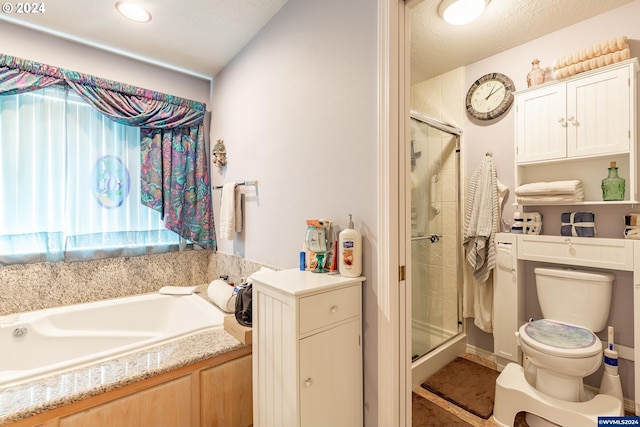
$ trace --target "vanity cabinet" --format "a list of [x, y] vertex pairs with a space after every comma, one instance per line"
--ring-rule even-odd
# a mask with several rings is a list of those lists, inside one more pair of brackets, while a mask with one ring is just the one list
[[252, 423], [251, 367], [252, 363], [251, 346], [225, 353], [135, 382], [7, 424], [7, 427], [97, 427], [129, 426], [144, 427], [250, 427]]
[[362, 320], [362, 287], [363, 277], [353, 278], [295, 270], [273, 271], [253, 274], [253, 357], [254, 427], [267, 427], [276, 425], [309, 427], [316, 426], [355, 427], [363, 425]]
[[585, 202], [602, 201], [600, 182], [605, 177], [610, 161], [616, 161], [621, 176], [627, 181], [626, 201], [636, 201], [636, 170], [637, 166], [636, 135], [637, 102], [636, 75], [638, 71], [638, 60], [634, 58], [629, 60], [580, 74], [571, 78], [531, 88], [515, 93], [516, 113], [515, 117], [516, 161], [516, 185], [535, 182], [575, 179], [581, 179], [585, 192]]

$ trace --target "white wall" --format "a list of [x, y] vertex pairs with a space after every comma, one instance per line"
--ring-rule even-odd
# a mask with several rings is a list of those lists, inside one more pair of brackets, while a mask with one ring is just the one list
[[49, 35], [0, 20], [0, 53], [18, 57], [125, 83], [160, 92], [174, 95], [208, 104], [210, 95], [210, 81], [176, 72], [105, 51]]
[[[332, 219], [341, 229], [347, 225], [348, 214], [352, 212], [356, 228], [363, 232], [365, 286], [364, 297], [365, 415], [366, 425], [376, 425], [377, 368], [376, 363], [376, 319], [378, 312], [376, 294], [377, 162], [377, 44], [377, 2], [365, 0], [322, 0], [290, 0], [238, 56], [214, 78], [211, 140], [224, 139], [229, 161], [226, 168], [212, 170], [214, 185], [256, 179], [260, 182], [257, 191], [247, 187], [245, 229], [232, 241], [218, 240], [219, 251], [283, 268], [297, 268], [306, 228], [305, 220], [311, 218]], [[218, 219], [220, 192], [214, 195], [214, 211]]]
[[[542, 67], [551, 67], [554, 59], [620, 35], [628, 36], [632, 57], [640, 57], [640, 28], [637, 18], [640, 14], [640, 0], [636, 0], [621, 7], [472, 64], [465, 69], [466, 89], [478, 78], [487, 73], [500, 72], [510, 77], [518, 90], [527, 88], [526, 75], [531, 69], [532, 59], [538, 58]], [[510, 188], [510, 196], [505, 206], [505, 215], [510, 219], [515, 209], [513, 193], [515, 181], [514, 154], [514, 107], [501, 118], [487, 123], [468, 119], [465, 125], [467, 177], [471, 174], [487, 151], [492, 151], [500, 180]], [[627, 274], [619, 273], [616, 280], [609, 324], [615, 326], [617, 343], [633, 347], [633, 342], [633, 314], [631, 278]], [[631, 211], [638, 211], [637, 207], [612, 205], [604, 207], [593, 206], [588, 208], [595, 213], [598, 237], [621, 237], [621, 223], [623, 215]], [[541, 314], [535, 293], [533, 269], [531, 265], [527, 269], [526, 317], [540, 318]], [[539, 208], [545, 219], [543, 229], [548, 234], [559, 234], [559, 217], [561, 212], [567, 211], [568, 207]], [[621, 360], [620, 372], [623, 377], [623, 391], [626, 397], [633, 397], [633, 363]], [[492, 351], [492, 337], [471, 326], [468, 331], [470, 343]], [[607, 165], [603, 165], [602, 177], [607, 176]]]

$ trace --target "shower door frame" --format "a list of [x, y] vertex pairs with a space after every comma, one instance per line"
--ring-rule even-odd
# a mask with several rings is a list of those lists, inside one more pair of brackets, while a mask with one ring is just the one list
[[[405, 306], [407, 311], [407, 323], [405, 331], [407, 343], [406, 348], [408, 382], [411, 389], [419, 385], [432, 375], [466, 350], [466, 330], [464, 321], [462, 317], [462, 292], [463, 272], [460, 266], [463, 261], [463, 256], [461, 242], [462, 228], [461, 202], [463, 197], [462, 183], [462, 130], [410, 109], [406, 119], [405, 139], [402, 151], [404, 158], [400, 166], [401, 188], [399, 193], [404, 193], [405, 207], [404, 223], [400, 228], [400, 239], [405, 248], [406, 282]], [[410, 125], [411, 119], [415, 119], [456, 138], [455, 155], [455, 164], [456, 193], [455, 197], [456, 213], [456, 246], [457, 270], [456, 279], [458, 332], [454, 335], [415, 360], [411, 359], [413, 354], [412, 344], [413, 326], [412, 303], [413, 280], [412, 275], [412, 250], [410, 206], [411, 202], [409, 181], [411, 168], [410, 159], [411, 148]]]
[[[456, 256], [456, 315], [457, 319], [456, 332], [442, 342], [434, 346], [430, 344], [427, 351], [414, 359], [416, 352], [413, 347], [414, 317], [413, 313], [413, 303], [409, 306], [412, 310], [411, 321], [412, 347], [411, 351], [412, 359], [412, 364], [455, 338], [464, 332], [462, 317], [462, 271], [459, 266], [462, 259], [459, 243], [461, 242], [461, 208], [460, 204], [461, 198], [460, 185], [461, 173], [460, 168], [461, 142], [462, 130], [416, 111], [411, 109], [409, 123], [412, 119], [425, 124], [431, 128], [455, 138], [455, 145], [453, 153], [454, 158], [455, 188], [455, 212], [456, 218], [455, 222]], [[412, 266], [414, 259], [414, 241], [418, 239], [429, 239], [427, 235], [438, 236], [436, 240], [431, 239], [432, 244], [440, 242], [440, 238], [444, 239], [446, 233], [444, 229], [434, 231], [429, 227], [425, 236], [419, 237], [413, 236], [413, 232], [410, 228], [412, 219], [409, 219], [409, 245], [407, 249], [407, 269], [408, 273], [407, 282], [412, 298], [414, 289], [413, 272]], [[407, 209], [413, 208], [411, 190], [408, 186], [406, 189]], [[409, 146], [404, 150], [413, 157], [413, 140], [408, 132], [407, 142]], [[433, 194], [429, 194], [427, 209], [439, 202], [434, 199]], [[425, 160], [429, 164], [433, 164], [434, 160], [429, 157], [430, 150], [427, 145]], [[408, 180], [412, 171], [413, 161], [405, 172]], [[442, 175], [442, 164], [439, 164], [438, 171], [434, 172], [438, 175]], [[412, 374], [414, 386], [416, 383], [416, 375]], [[443, 255], [440, 266], [445, 267]], [[427, 190], [431, 193], [434, 188], [430, 186]], [[427, 222], [431, 222], [429, 213]], [[438, 164], [443, 159], [438, 159]]]

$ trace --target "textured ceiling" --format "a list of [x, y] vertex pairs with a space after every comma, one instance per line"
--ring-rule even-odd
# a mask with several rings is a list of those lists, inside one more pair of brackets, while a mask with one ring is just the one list
[[[274, 16], [287, 0], [135, 0], [153, 14], [151, 23], [140, 24], [129, 21], [119, 15], [114, 8], [116, 0], [57, 0], [45, 3], [46, 11], [42, 14], [0, 13], [0, 26], [3, 20], [30, 27], [91, 45], [122, 53], [205, 77], [212, 77]], [[437, 10], [440, 0], [425, 0], [412, 10], [412, 80], [417, 82], [461, 66], [469, 64], [632, 1], [628, 0], [491, 0], [486, 10], [478, 20], [466, 26], [457, 27], [446, 24], [438, 15]]]
[[634, 0], [491, 0], [482, 16], [470, 24], [462, 26], [452, 26], [442, 20], [437, 11], [441, 0], [425, 0], [412, 10], [411, 76], [412, 84], [488, 57], [620, 6]]
[[135, 0], [153, 15], [150, 23], [135, 23], [121, 16], [115, 9], [116, 0], [55, 0], [44, 3], [46, 7], [45, 13], [35, 14], [0, 13], [0, 26], [3, 20], [31, 27], [95, 46], [117, 51], [206, 77], [212, 77], [272, 18], [287, 0]]

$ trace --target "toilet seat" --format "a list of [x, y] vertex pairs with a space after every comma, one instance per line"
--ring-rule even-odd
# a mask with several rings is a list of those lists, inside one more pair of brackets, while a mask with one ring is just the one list
[[583, 358], [592, 356], [602, 353], [602, 345], [598, 337], [590, 330], [582, 327], [548, 319], [540, 319], [522, 325], [519, 330], [520, 339], [529, 346], [538, 351], [552, 356], [556, 356], [566, 358]]

